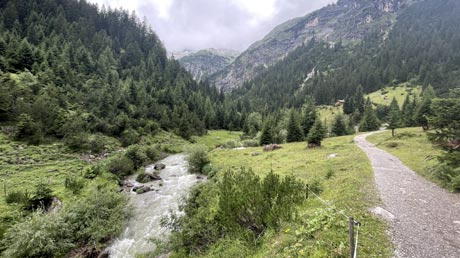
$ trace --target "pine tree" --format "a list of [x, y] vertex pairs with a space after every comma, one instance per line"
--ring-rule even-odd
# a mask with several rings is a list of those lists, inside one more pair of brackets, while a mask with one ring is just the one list
[[303, 134], [302, 129], [299, 124], [297, 118], [297, 116], [294, 110], [293, 109], [290, 113], [290, 115], [287, 130], [287, 142], [289, 143], [294, 142], [298, 142], [303, 140]]
[[393, 99], [390, 105], [390, 109], [389, 114], [387, 119], [388, 127], [388, 128], [392, 130], [392, 135], [394, 138], [395, 134], [395, 129], [401, 126], [401, 120], [400, 111], [396, 98], [393, 98]]
[[311, 147], [316, 147], [321, 146], [321, 143], [323, 139], [324, 139], [326, 135], [326, 131], [323, 125], [323, 124], [319, 118], [317, 118], [307, 137], [308, 146]]
[[422, 100], [420, 104], [417, 108], [417, 111], [415, 115], [415, 122], [420, 126], [422, 126], [423, 130], [426, 131], [430, 129], [428, 117], [432, 115], [432, 110], [431, 108], [432, 100], [435, 96], [435, 93], [431, 85], [424, 89], [424, 90], [422, 94]]
[[359, 85], [356, 90], [353, 100], [353, 105], [355, 109], [359, 110], [360, 114], [363, 114], [365, 109], [365, 100], [362, 86], [360, 85]]
[[310, 130], [314, 124], [317, 117], [316, 108], [314, 102], [312, 98], [307, 98], [307, 99], [301, 123], [301, 127], [303, 131], [303, 135], [306, 136], [308, 135]]
[[272, 144], [273, 142], [273, 136], [271, 120], [270, 122], [269, 119], [267, 119], [262, 130], [261, 136], [260, 139], [260, 145], [265, 145]]
[[343, 106], [343, 110], [344, 114], [345, 114], [349, 115], [353, 113], [355, 108], [354, 107], [353, 98], [348, 96], [345, 98], [345, 102]]
[[334, 121], [332, 125], [331, 132], [334, 136], [340, 136], [347, 135], [348, 133], [347, 127], [342, 114], [338, 114], [337, 116], [336, 114]]
[[373, 131], [378, 130], [380, 127], [380, 122], [377, 117], [373, 109], [372, 104], [369, 97], [368, 98], [366, 102], [363, 118], [361, 120], [360, 126], [359, 130], [362, 132]]

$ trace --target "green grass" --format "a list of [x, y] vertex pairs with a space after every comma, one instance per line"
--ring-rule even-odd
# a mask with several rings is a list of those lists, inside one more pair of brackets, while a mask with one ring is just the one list
[[7, 205], [5, 201], [5, 192], [19, 191], [24, 191], [33, 192], [37, 184], [44, 181], [53, 190], [53, 194], [59, 198], [64, 202], [72, 197], [73, 193], [69, 190], [65, 189], [64, 182], [67, 175], [71, 174], [80, 175], [83, 169], [88, 163], [80, 159], [79, 155], [66, 152], [62, 144], [52, 144], [36, 146], [32, 146], [19, 142], [10, 141], [4, 134], [0, 134], [0, 184], [1, 189], [0, 194], [0, 230], [13, 221], [20, 213], [20, 207], [16, 205]]
[[434, 147], [428, 139], [426, 133], [420, 128], [404, 128], [395, 130], [396, 134], [394, 139], [391, 134], [391, 131], [387, 131], [369, 136], [367, 140], [382, 149], [396, 156], [407, 166], [422, 176], [438, 184], [440, 183], [430, 174], [429, 169], [439, 161], [435, 158], [441, 154], [441, 149]]
[[204, 145], [211, 149], [224, 145], [227, 141], [239, 141], [242, 134], [242, 132], [236, 131], [214, 130], [210, 130], [207, 135], [201, 136], [199, 137], [195, 136], [191, 138], [198, 144]]
[[[353, 136], [330, 138], [325, 140], [322, 148], [312, 149], [307, 149], [304, 142], [283, 145], [283, 149], [272, 152], [263, 152], [261, 148], [250, 148], [242, 150], [214, 150], [209, 154], [214, 167], [220, 171], [232, 168], [246, 167], [251, 168], [259, 175], [263, 175], [273, 169], [275, 173], [283, 175], [292, 175], [310, 184], [314, 179], [321, 180], [324, 187], [324, 191], [321, 197], [333, 203], [338, 209], [362, 222], [359, 250], [360, 257], [390, 257], [392, 248], [386, 232], [386, 223], [374, 218], [367, 209], [379, 205], [377, 194], [375, 189], [373, 172], [366, 156], [353, 142]], [[348, 250], [348, 226], [346, 218], [336, 212], [333, 225], [325, 228], [314, 234], [314, 238], [300, 241], [296, 231], [302, 230], [302, 224], [294, 223], [284, 225], [280, 233], [268, 232], [261, 246], [252, 257], [286, 257], [286, 249], [298, 251], [295, 257], [302, 257], [302, 248], [315, 249], [318, 257], [346, 257]], [[307, 222], [314, 217], [314, 213], [326, 207], [316, 198], [312, 198], [300, 209]], [[335, 173], [330, 179], [325, 179], [329, 169]], [[335, 159], [328, 159], [329, 154], [339, 154]], [[255, 156], [251, 155], [257, 152], [261, 155]]]
[[322, 122], [323, 121], [324, 122], [325, 120], [329, 127], [333, 122], [336, 115], [340, 113], [343, 113], [343, 109], [340, 105], [339, 107], [333, 106], [318, 106], [317, 109], [317, 111]]
[[410, 86], [407, 84], [403, 84], [393, 87], [387, 87], [378, 91], [372, 93], [368, 95], [373, 103], [385, 105], [389, 106], [394, 96], [401, 107], [403, 103], [407, 96], [407, 95], [420, 97], [421, 91], [421, 86]]
[[144, 144], [151, 145], [158, 144], [160, 147], [160, 149], [167, 153], [178, 153], [183, 152], [184, 145], [185, 146], [192, 144], [191, 143], [187, 141], [173, 133], [164, 131], [160, 131], [154, 135], [145, 137], [144, 138], [142, 143]]

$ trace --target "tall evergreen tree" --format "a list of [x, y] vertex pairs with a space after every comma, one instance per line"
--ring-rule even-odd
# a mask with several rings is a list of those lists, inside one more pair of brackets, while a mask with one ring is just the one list
[[266, 145], [271, 144], [274, 142], [273, 138], [272, 125], [271, 121], [268, 118], [263, 127], [260, 138], [260, 145]]
[[295, 110], [291, 110], [287, 129], [287, 137], [286, 139], [288, 143], [295, 142], [299, 142], [303, 140], [303, 133], [297, 118], [297, 114], [296, 114]]
[[316, 147], [321, 146], [322, 139], [323, 140], [326, 136], [326, 130], [323, 124], [319, 118], [317, 118], [307, 137], [307, 140], [309, 147]]
[[301, 123], [301, 127], [303, 131], [303, 135], [306, 136], [308, 135], [310, 130], [314, 124], [316, 119], [317, 119], [317, 114], [315, 105], [314, 100], [310, 97], [308, 97], [303, 111], [303, 114]]
[[348, 133], [347, 127], [343, 116], [342, 114], [337, 114], [334, 119], [334, 121], [332, 125], [331, 130], [332, 135], [336, 136], [340, 136], [347, 135]]
[[422, 99], [420, 104], [417, 108], [417, 111], [415, 115], [415, 120], [418, 125], [422, 126], [423, 130], [426, 131], [430, 129], [428, 117], [432, 115], [432, 110], [431, 108], [432, 100], [435, 96], [434, 89], [430, 86], [428, 86], [422, 93]]
[[361, 132], [374, 131], [379, 129], [380, 127], [380, 122], [377, 117], [373, 109], [372, 104], [369, 97], [368, 97], [366, 101], [365, 106], [364, 114], [361, 120], [359, 129]]
[[389, 114], [387, 119], [388, 127], [388, 128], [392, 130], [392, 135], [394, 138], [395, 134], [395, 129], [401, 126], [401, 119], [399, 106], [395, 98], [394, 97], [390, 105], [390, 109]]

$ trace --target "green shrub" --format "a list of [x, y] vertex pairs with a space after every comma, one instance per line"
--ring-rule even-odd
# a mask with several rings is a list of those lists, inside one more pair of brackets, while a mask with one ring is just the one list
[[37, 145], [41, 142], [43, 137], [41, 133], [40, 128], [38, 125], [29, 115], [25, 114], [20, 114], [19, 119], [16, 131], [13, 137], [17, 140], [24, 140], [31, 144]]
[[319, 178], [315, 178], [308, 186], [311, 191], [318, 195], [322, 193], [324, 189], [323, 190], [323, 186]]
[[131, 145], [127, 150], [125, 154], [125, 157], [129, 158], [133, 163], [135, 171], [141, 167], [146, 164], [149, 160], [144, 148], [143, 148], [139, 145]]
[[54, 213], [45, 215], [40, 212], [35, 212], [23, 221], [17, 223], [7, 230], [2, 241], [3, 257], [19, 258], [26, 257], [66, 257], [71, 250], [77, 247], [88, 246], [99, 248], [121, 232], [129, 215], [127, 204], [127, 197], [114, 191], [116, 188], [100, 186], [94, 186], [85, 197], [69, 203], [58, 213]]
[[65, 188], [70, 190], [73, 194], [77, 194], [81, 192], [85, 185], [85, 183], [84, 179], [72, 175], [68, 175], [65, 179], [64, 184]]
[[238, 143], [236, 140], [227, 140], [224, 144], [224, 148], [231, 149], [235, 148], [240, 147], [239, 141]]
[[126, 147], [127, 146], [129, 146], [138, 143], [140, 139], [140, 137], [139, 133], [135, 130], [131, 128], [128, 128], [122, 133], [121, 138], [122, 145]]
[[158, 146], [156, 145], [152, 146], [146, 146], [145, 148], [145, 152], [148, 159], [152, 162], [157, 160], [160, 156], [160, 151]]
[[28, 257], [60, 257], [65, 255], [69, 250], [75, 246], [71, 241], [71, 236], [68, 224], [63, 221], [62, 217], [56, 214], [45, 215], [39, 212], [35, 212], [28, 218], [21, 222], [14, 225], [6, 231], [2, 244], [6, 248], [3, 252], [3, 257], [17, 258]]
[[29, 198], [28, 194], [25, 193], [21, 191], [15, 191], [8, 193], [5, 199], [5, 200], [7, 204], [11, 204], [15, 203], [18, 204], [22, 204], [27, 203]]
[[[227, 171], [222, 177], [220, 181], [210, 181], [195, 188], [190, 194], [186, 204], [180, 210], [185, 213], [184, 217], [173, 214], [163, 220], [163, 224], [172, 230], [171, 243], [173, 250], [179, 250], [186, 254], [192, 254], [203, 253], [211, 244], [218, 243], [209, 250], [211, 257], [220, 253], [225, 255], [221, 257], [230, 257], [234, 254], [238, 257], [245, 257], [248, 252], [250, 246], [255, 245], [267, 229], [271, 228], [277, 230], [283, 221], [292, 221], [297, 208], [305, 199], [305, 184], [291, 176], [283, 178], [271, 172], [263, 179], [250, 170], [242, 169], [238, 171]], [[240, 242], [231, 245], [232, 240], [224, 238], [227, 236], [236, 237]]]
[[87, 167], [83, 170], [83, 177], [87, 179], [93, 179], [102, 174], [104, 170], [104, 168], [101, 163], [96, 165], [92, 165]]
[[210, 163], [209, 157], [208, 156], [207, 147], [203, 145], [193, 145], [186, 148], [185, 151], [187, 154], [187, 160], [189, 165], [189, 169], [191, 173], [202, 173], [203, 171], [204, 166]]
[[119, 155], [117, 155], [109, 160], [108, 163], [108, 170], [113, 174], [119, 177], [120, 178], [127, 176], [131, 174], [135, 171], [134, 166], [134, 164], [132, 160], [125, 156]]
[[259, 146], [259, 142], [257, 140], [253, 140], [250, 139], [242, 141], [243, 148], [244, 147], [257, 147]]

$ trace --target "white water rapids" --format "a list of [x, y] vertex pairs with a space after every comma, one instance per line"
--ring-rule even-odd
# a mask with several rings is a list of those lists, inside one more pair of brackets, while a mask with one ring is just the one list
[[[160, 177], [164, 180], [143, 184], [154, 189], [153, 191], [142, 194], [130, 193], [130, 203], [133, 209], [133, 215], [130, 219], [124, 233], [108, 248], [110, 257], [115, 258], [133, 258], [138, 254], [155, 251], [155, 244], [149, 239], [156, 238], [162, 238], [168, 234], [167, 230], [160, 226], [160, 221], [163, 216], [168, 215], [170, 211], [178, 211], [178, 207], [182, 199], [199, 180], [196, 175], [193, 175], [188, 172], [187, 163], [183, 154], [176, 154], [158, 162], [166, 165], [166, 168], [159, 173]], [[140, 185], [135, 180], [135, 175], [127, 180], [135, 185]], [[145, 171], [152, 171], [154, 166], [148, 166]]]

